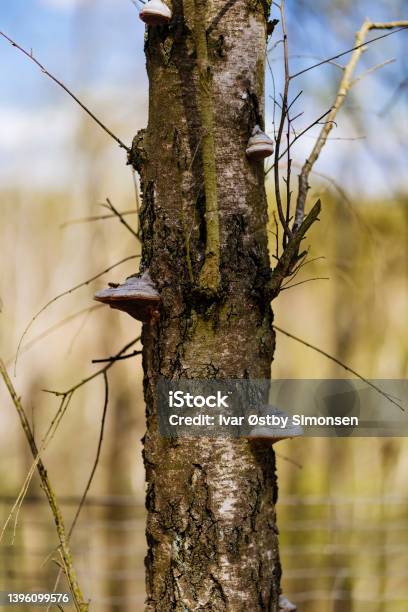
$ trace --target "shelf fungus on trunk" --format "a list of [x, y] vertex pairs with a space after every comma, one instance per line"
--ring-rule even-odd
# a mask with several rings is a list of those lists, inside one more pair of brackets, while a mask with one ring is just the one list
[[259, 161], [264, 159], [272, 154], [274, 150], [274, 143], [272, 139], [265, 133], [261, 129], [259, 125], [256, 125], [253, 130], [248, 142], [246, 150], [246, 154], [249, 159], [255, 161]]
[[100, 302], [107, 304], [112, 308], [124, 311], [134, 318], [145, 323], [150, 323], [159, 318], [159, 310], [161, 298], [147, 270], [141, 275], [136, 275], [128, 277], [123, 284], [116, 285], [111, 283], [109, 287], [100, 291], [95, 294], [94, 299]]
[[282, 440], [304, 435], [304, 429], [299, 425], [293, 424], [291, 417], [287, 413], [272, 405], [267, 405], [263, 407], [263, 412], [259, 415], [258, 424], [253, 427], [245, 437], [250, 440], [263, 442], [269, 444], [274, 444]]
[[297, 610], [297, 606], [291, 602], [289, 600], [287, 597], [281, 594], [279, 597], [279, 611], [282, 612], [294, 612]]
[[161, 0], [149, 0], [140, 11], [139, 16], [142, 21], [148, 25], [153, 26], [166, 25], [170, 20], [172, 16], [170, 8]]

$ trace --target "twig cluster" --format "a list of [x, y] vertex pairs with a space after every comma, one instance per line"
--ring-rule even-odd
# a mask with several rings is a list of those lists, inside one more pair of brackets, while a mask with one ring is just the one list
[[[309, 178], [334, 126], [337, 115], [352, 87], [363, 78], [394, 60], [389, 60], [373, 67], [357, 78], [353, 78], [356, 67], [366, 45], [408, 28], [408, 21], [399, 21], [384, 23], [377, 23], [366, 20], [356, 35], [354, 47], [329, 58], [322, 60], [295, 74], [290, 74], [288, 39], [285, 16], [285, 0], [281, 0], [280, 4], [272, 3], [280, 9], [281, 25], [284, 60], [284, 85], [280, 103], [274, 98], [274, 107], [280, 107], [280, 118], [277, 130], [275, 152], [273, 165], [266, 171], [266, 175], [273, 170], [274, 176], [276, 205], [279, 221], [274, 217], [276, 244], [275, 257], [277, 261], [269, 287], [272, 299], [276, 297], [283, 288], [289, 288], [289, 285], [283, 286], [284, 279], [291, 276], [306, 253], [299, 254], [300, 245], [311, 225], [317, 220], [320, 209], [320, 200], [314, 206], [305, 218], [305, 209], [309, 188]], [[301, 91], [289, 102], [290, 83], [302, 74], [351, 53], [350, 60], [344, 68], [340, 66], [343, 73], [333, 105], [317, 119], [299, 133], [294, 130], [293, 123], [296, 118], [291, 116], [291, 109], [302, 93]], [[299, 176], [296, 203], [292, 214], [291, 172], [292, 168], [291, 147], [313, 127], [322, 123], [321, 129], [311, 152], [301, 169]], [[366, 41], [367, 34], [373, 30], [392, 30], [388, 33]], [[281, 176], [279, 163], [286, 155], [286, 175]], [[286, 206], [284, 206], [281, 190], [281, 178], [286, 186]], [[286, 132], [286, 149], [282, 152], [282, 143]], [[280, 227], [282, 232], [280, 237]]]

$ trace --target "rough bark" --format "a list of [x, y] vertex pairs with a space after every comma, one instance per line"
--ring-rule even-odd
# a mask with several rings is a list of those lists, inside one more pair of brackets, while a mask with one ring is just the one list
[[[267, 6], [260, 2], [234, 1], [175, 0], [170, 27], [148, 28], [145, 47], [150, 88], [148, 128], [135, 138], [130, 159], [141, 175], [143, 198], [141, 221], [143, 243], [142, 268], [148, 267], [162, 297], [161, 319], [144, 325], [143, 334], [147, 429], [144, 453], [147, 482], [147, 611], [204, 611], [278, 610], [280, 570], [275, 512], [277, 490], [272, 447], [242, 439], [164, 439], [157, 433], [157, 398], [155, 385], [159, 375], [174, 380], [185, 378], [269, 378], [274, 347], [270, 301], [265, 287], [271, 275], [267, 243], [267, 210], [262, 163], [249, 163], [244, 152], [253, 125], [263, 123], [264, 69]], [[217, 207], [219, 240], [219, 277], [209, 290], [201, 283], [208, 253], [214, 262], [214, 225], [208, 213], [207, 193], [211, 193], [211, 215]], [[208, 72], [203, 94], [202, 65], [199, 60], [202, 37], [197, 45], [197, 11], [206, 18]], [[216, 192], [207, 183], [212, 164], [208, 157], [208, 130], [203, 126], [208, 118], [208, 99], [212, 105]], [[211, 249], [206, 225], [211, 226]]]

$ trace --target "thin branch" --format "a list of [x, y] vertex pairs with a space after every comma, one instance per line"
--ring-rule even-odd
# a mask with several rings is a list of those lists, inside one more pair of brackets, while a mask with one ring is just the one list
[[395, 63], [396, 59], [392, 58], [377, 64], [373, 66], [354, 79], [351, 83], [351, 87], [355, 86], [358, 83], [368, 76], [371, 75], [377, 71], [390, 64]]
[[[335, 101], [329, 114], [327, 121], [321, 130], [311, 153], [302, 168], [299, 178], [299, 185], [296, 206], [295, 220], [293, 228], [294, 232], [300, 226], [303, 220], [306, 200], [309, 189], [309, 177], [314, 165], [318, 159], [321, 152], [333, 127], [335, 119], [347, 96], [353, 84], [352, 78], [357, 65], [365, 47], [368, 43], [393, 33], [388, 34], [366, 42], [365, 39], [369, 31], [377, 29], [389, 29], [400, 28], [392, 31], [397, 31], [408, 28], [408, 21], [404, 21], [385, 23], [373, 23], [366, 20], [356, 35], [354, 48], [348, 52], [352, 51], [352, 55], [345, 69], [341, 80], [339, 86]], [[291, 77], [292, 78], [307, 71], [307, 69]]]
[[139, 241], [139, 237], [138, 235], [125, 220], [120, 212], [116, 209], [112, 203], [109, 198], [106, 198], [107, 206], [114, 214], [114, 215], [118, 217], [120, 221], [137, 240]]
[[113, 362], [121, 360], [125, 360], [141, 354], [142, 354], [143, 351], [137, 350], [129, 354], [118, 356], [114, 356], [106, 358], [98, 359], [94, 359], [93, 358], [92, 363], [102, 363]]
[[47, 430], [42, 442], [44, 449], [53, 438], [69, 406], [73, 396], [73, 392], [70, 392], [62, 396], [62, 399], [56, 413], [53, 418]]
[[133, 255], [125, 258], [114, 264], [103, 271], [86, 280], [56, 296], [46, 303], [32, 318], [29, 323], [24, 330], [22, 335], [19, 341], [16, 353], [14, 365], [14, 374], [16, 374], [16, 369], [18, 357], [20, 353], [20, 349], [23, 341], [26, 335], [34, 322], [50, 305], [54, 303], [61, 298], [72, 293], [73, 292], [78, 289], [88, 285], [95, 280], [99, 278], [121, 264], [141, 256], [139, 255]]
[[[76, 313], [72, 314], [50, 327], [27, 343], [20, 348], [20, 355], [27, 351], [40, 341], [60, 328], [84, 314], [89, 313], [104, 307], [103, 303], [93, 306], [82, 309]], [[7, 367], [14, 361], [15, 355], [12, 356], [5, 362]]]
[[371, 382], [366, 378], [335, 357], [315, 346], [298, 337], [283, 329], [274, 324], [273, 328], [277, 331], [313, 350], [324, 356], [343, 368], [345, 370], [352, 374], [364, 382], [393, 404], [398, 407], [402, 411], [406, 410], [399, 404], [388, 394], [376, 385]]
[[13, 546], [15, 538], [18, 520], [19, 511], [27, 494], [29, 486], [36, 469], [38, 462], [40, 456], [38, 454], [37, 457], [32, 464], [20, 490], [4, 523], [0, 533], [0, 542], [1, 542], [6, 531], [8, 525], [14, 515], [15, 517], [13, 529], [13, 535], [11, 543]]
[[[77, 523], [80, 514], [86, 502], [87, 496], [93, 481], [94, 476], [99, 462], [102, 446], [104, 436], [106, 416], [107, 412], [109, 397], [109, 386], [106, 370], [103, 373], [105, 393], [102, 414], [100, 431], [96, 455], [85, 489], [82, 495], [68, 534], [68, 541], [70, 540]], [[62, 567], [57, 576], [54, 586], [54, 592], [56, 591], [62, 575]]]
[[[332, 109], [331, 108], [314, 121], [310, 124], [303, 130], [294, 137], [287, 148], [279, 155], [278, 160], [279, 161], [287, 154], [289, 150], [294, 144], [298, 140], [303, 136], [311, 129], [317, 125], [330, 113]], [[265, 172], [265, 177], [275, 166], [276, 160], [273, 165]]]
[[286, 290], [312, 281], [319, 280], [330, 280], [330, 278], [328, 277], [314, 277], [312, 278], [306, 279], [302, 281], [300, 281], [296, 283], [290, 284], [286, 284], [282, 285], [280, 291]]
[[121, 148], [125, 149], [129, 154], [130, 148], [123, 143], [112, 131], [97, 118], [89, 108], [85, 106], [83, 102], [62, 82], [47, 70], [33, 55], [32, 51], [28, 51], [22, 47], [2, 31], [0, 31], [0, 35], [8, 41], [11, 45], [17, 49], [38, 66], [43, 73], [47, 76], [66, 92], [108, 135], [116, 141]]
[[[116, 218], [117, 215], [113, 213], [113, 214], [102, 215], [98, 215], [69, 220], [65, 222], [60, 225], [60, 230], [65, 228], [73, 225], [103, 220]], [[127, 215], [136, 214], [137, 211], [133, 210], [127, 210], [125, 211], [119, 211], [122, 217]]]
[[74, 530], [80, 514], [84, 505], [94, 477], [99, 461], [100, 457], [104, 434], [106, 417], [109, 398], [109, 387], [107, 375], [107, 371], [103, 372], [105, 395], [101, 423], [100, 432], [95, 460], [88, 480], [83, 494], [68, 533], [68, 539], [70, 538]]
[[15, 390], [2, 360], [0, 358], [0, 373], [8, 390], [13, 403], [15, 407], [34, 459], [37, 463], [37, 469], [42, 483], [42, 487], [46, 496], [53, 515], [60, 544], [60, 552], [62, 557], [67, 578], [74, 600], [76, 607], [79, 612], [88, 612], [89, 608], [89, 604], [85, 601], [81, 591], [73, 565], [72, 557], [68, 541], [63, 518], [53, 489], [46, 469], [41, 458], [39, 458], [39, 454], [26, 413], [19, 397]]
[[361, 215], [356, 206], [354, 206], [352, 201], [345, 190], [337, 181], [327, 174], [312, 170], [313, 175], [314, 175], [322, 178], [331, 184], [338, 193], [345, 203], [351, 212], [355, 217], [359, 223], [366, 231], [370, 235], [371, 239], [375, 238], [373, 230]]
[[285, 9], [284, 0], [281, 0], [280, 8], [284, 46], [284, 59], [285, 75], [284, 90], [282, 98], [282, 105], [281, 114], [275, 146], [274, 165], [275, 196], [279, 218], [283, 228], [283, 245], [285, 248], [287, 236], [290, 240], [292, 237], [292, 233], [287, 223], [283, 210], [280, 188], [280, 180], [278, 162], [280, 155], [280, 147], [282, 139], [285, 122], [287, 118], [288, 109], [289, 77], [288, 47], [285, 16], [284, 7]]
[[275, 451], [275, 456], [283, 460], [292, 464], [299, 469], [303, 469], [303, 465], [290, 458]]
[[347, 50], [336, 55], [321, 61], [290, 76], [291, 80], [315, 68], [333, 61], [334, 60], [344, 56], [357, 50], [360, 50], [372, 43], [392, 35], [408, 28], [408, 21], [395, 21], [397, 22], [381, 23], [370, 23], [370, 27], [369, 30], [382, 29], [389, 29], [398, 28], [386, 34], [382, 35], [361, 43]]
[[[295, 278], [302, 268], [309, 264], [322, 259], [325, 259], [325, 256], [318, 256], [320, 257], [315, 257], [308, 260], [302, 260], [292, 271], [287, 277], [289, 282], [291, 281]], [[306, 252], [304, 257], [308, 256]]]
[[294, 268], [299, 263], [299, 259], [303, 256], [298, 254], [301, 242], [309, 229], [317, 220], [321, 209], [321, 203], [319, 199], [313, 207], [304, 220], [294, 236], [289, 241], [279, 259], [277, 264], [273, 270], [272, 277], [267, 286], [267, 290], [271, 300], [277, 297], [281, 289], [283, 281], [292, 273]]
[[58, 391], [46, 389], [43, 389], [44, 392], [52, 394], [58, 397], [65, 397], [74, 392], [81, 387], [98, 376], [109, 370], [116, 362], [118, 357], [120, 356], [140, 340], [140, 336], [127, 343], [117, 354], [114, 360], [109, 361], [109, 363], [105, 366], [74, 385], [70, 388], [65, 391]]

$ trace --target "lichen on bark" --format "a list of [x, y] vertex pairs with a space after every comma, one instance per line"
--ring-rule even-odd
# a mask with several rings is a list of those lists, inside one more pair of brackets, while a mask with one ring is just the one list
[[[148, 268], [162, 298], [161, 318], [155, 325], [143, 326], [143, 359], [147, 425], [144, 446], [147, 486], [147, 611], [274, 611], [278, 609], [280, 570], [275, 511], [277, 491], [274, 454], [270, 447], [242, 439], [163, 439], [157, 431], [157, 380], [160, 375], [172, 380], [187, 378], [269, 378], [274, 348], [271, 307], [266, 286], [271, 271], [267, 245], [267, 211], [262, 164], [249, 163], [244, 153], [255, 119], [250, 100], [256, 100], [258, 116], [263, 117], [264, 62], [266, 39], [266, 18], [263, 4], [235, 0], [224, 13], [225, 0], [173, 1], [173, 17], [169, 27], [148, 28], [145, 48], [149, 81], [149, 122], [143, 138], [143, 155], [137, 155], [144, 199], [141, 214], [142, 266]], [[204, 88], [211, 98], [213, 128], [211, 134], [214, 160], [210, 162], [210, 174], [215, 182], [208, 192], [204, 139], [210, 134], [203, 130], [203, 82], [197, 47], [195, 12], [197, 5], [216, 45], [206, 44], [207, 62], [211, 69], [210, 89]], [[202, 291], [204, 266], [218, 259], [215, 268], [222, 274], [219, 291]], [[208, 251], [211, 222], [217, 218], [219, 254]], [[216, 218], [207, 212], [216, 203]]]

